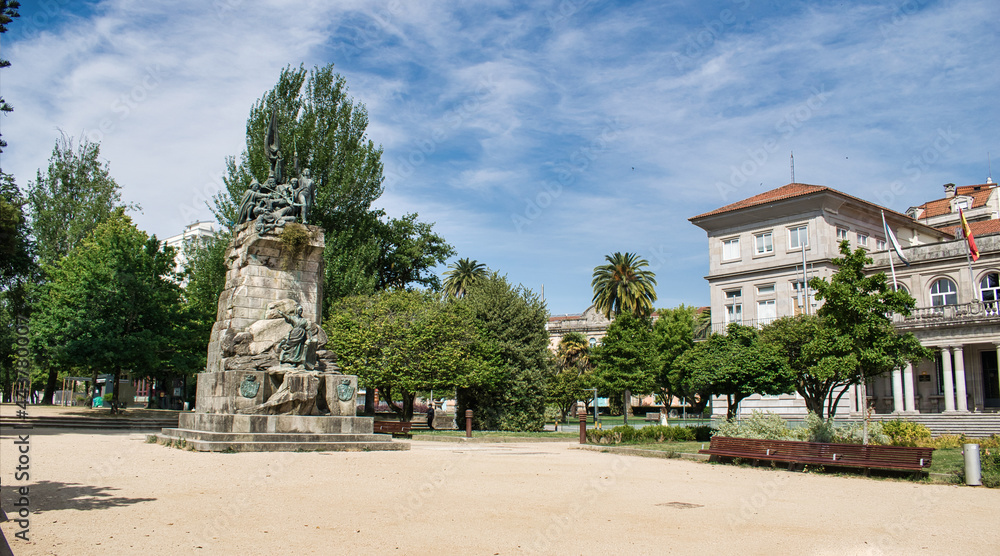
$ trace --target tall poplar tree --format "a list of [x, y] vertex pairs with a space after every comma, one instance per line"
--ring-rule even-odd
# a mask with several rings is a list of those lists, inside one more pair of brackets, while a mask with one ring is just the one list
[[[100, 160], [100, 145], [83, 139], [78, 146], [64, 134], [56, 142], [45, 173], [39, 170], [35, 182], [29, 182], [27, 196], [34, 247], [41, 267], [50, 269], [75, 248], [102, 222], [108, 218], [116, 208], [136, 208], [121, 205], [120, 188], [110, 175], [109, 164]], [[43, 353], [35, 353], [36, 360], [49, 373], [41, 403], [50, 404], [57, 384], [58, 368], [49, 365]], [[31, 303], [33, 310], [52, 301], [35, 288]], [[49, 280], [43, 269], [39, 287]]]
[[368, 114], [365, 106], [350, 98], [345, 80], [329, 65], [307, 71], [304, 67], [283, 69], [276, 85], [252, 105], [246, 128], [246, 147], [240, 156], [226, 159], [225, 190], [213, 198], [213, 212], [220, 223], [232, 229], [236, 222], [240, 200], [254, 178], [261, 180], [268, 175], [270, 164], [265, 151], [264, 139], [273, 111], [277, 113], [285, 179], [297, 176], [300, 170], [309, 169], [316, 186], [316, 198], [308, 217], [310, 223], [324, 228], [326, 242], [325, 259], [324, 307], [327, 312], [335, 300], [350, 295], [369, 294], [381, 289], [409, 287], [412, 283], [438, 289], [438, 278], [429, 272], [432, 267], [445, 261], [454, 252], [443, 239], [431, 232], [431, 225], [416, 222], [416, 213], [398, 220], [385, 218], [384, 212], [372, 209], [372, 204], [383, 192], [382, 149], [367, 137]]

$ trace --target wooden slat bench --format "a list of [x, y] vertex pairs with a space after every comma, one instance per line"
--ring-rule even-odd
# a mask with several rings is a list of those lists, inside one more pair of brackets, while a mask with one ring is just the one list
[[374, 433], [388, 433], [395, 437], [401, 437], [408, 438], [411, 436], [412, 422], [391, 421], [374, 421]]
[[735, 438], [715, 436], [711, 439], [709, 449], [698, 452], [719, 458], [740, 458], [758, 461], [786, 462], [791, 470], [797, 465], [818, 465], [855, 468], [872, 469], [906, 470], [918, 473], [930, 468], [933, 448], [823, 443]]

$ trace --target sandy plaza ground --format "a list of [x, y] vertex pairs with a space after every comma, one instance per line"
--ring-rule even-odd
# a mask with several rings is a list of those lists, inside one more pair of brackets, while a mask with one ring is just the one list
[[19, 527], [13, 520], [0, 525], [16, 555], [178, 554], [695, 554], [709, 551], [725, 554], [1000, 554], [1000, 491], [709, 464], [677, 459], [652, 459], [582, 450], [574, 443], [467, 444], [413, 440], [411, 451], [339, 453], [199, 453], [147, 443], [145, 433], [36, 429], [30, 436], [30, 481], [14, 481], [18, 458], [15, 432], [6, 428], [0, 443], [3, 510], [15, 520], [15, 487], [30, 484], [30, 543], [14, 538]]

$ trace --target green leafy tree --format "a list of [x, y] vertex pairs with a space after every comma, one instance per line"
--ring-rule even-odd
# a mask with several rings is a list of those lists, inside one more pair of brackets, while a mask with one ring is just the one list
[[[84, 239], [120, 205], [120, 188], [110, 175], [109, 165], [100, 161], [100, 145], [84, 140], [79, 146], [74, 146], [72, 140], [63, 135], [56, 142], [45, 174], [38, 170], [35, 182], [29, 182], [27, 195], [34, 246], [40, 267], [51, 269]], [[58, 369], [45, 362], [45, 353], [37, 353], [38, 363], [50, 372], [41, 403], [51, 404], [58, 377]], [[44, 300], [40, 290], [36, 288], [30, 294], [29, 305], [33, 307]], [[43, 271], [39, 286], [50, 279]]]
[[774, 346], [762, 342], [756, 329], [733, 323], [728, 326], [727, 335], [713, 334], [706, 342], [701, 342], [678, 357], [675, 363], [682, 371], [687, 389], [707, 395], [722, 395], [727, 397], [729, 419], [735, 418], [739, 402], [755, 393], [769, 395], [791, 392], [794, 388], [793, 378], [786, 360]]
[[53, 264], [75, 247], [120, 205], [120, 187], [110, 175], [109, 165], [100, 161], [100, 144], [83, 140], [79, 146], [74, 146], [72, 140], [63, 135], [56, 142], [45, 175], [39, 170], [35, 181], [28, 184], [28, 198], [31, 216], [31, 226], [41, 264]]
[[680, 371], [675, 364], [678, 357], [694, 346], [697, 308], [683, 305], [674, 308], [657, 310], [658, 318], [653, 326], [653, 333], [656, 349], [659, 356], [660, 366], [656, 375], [656, 384], [658, 395], [665, 408], [669, 409], [672, 399], [676, 397], [695, 406], [691, 409], [700, 409], [707, 400], [703, 400], [686, 391]]
[[561, 418], [564, 422], [567, 415], [578, 400], [589, 400], [593, 397], [585, 389], [589, 387], [591, 381], [593, 368], [590, 359], [590, 348], [587, 338], [579, 332], [569, 332], [560, 339], [555, 356], [556, 371], [550, 378], [547, 390], [547, 402], [557, 407], [561, 414]]
[[631, 394], [648, 394], [654, 390], [656, 377], [661, 365], [659, 356], [657, 352], [650, 317], [636, 316], [631, 311], [623, 311], [609, 326], [606, 334], [594, 351], [595, 368], [594, 381], [598, 388], [610, 395], [622, 395], [624, 419], [627, 424]]
[[466, 409], [474, 410], [474, 426], [480, 429], [522, 431], [540, 431], [544, 424], [545, 389], [552, 371], [548, 347], [549, 341], [546, 325], [548, 316], [544, 303], [537, 294], [521, 286], [514, 286], [496, 272], [472, 283], [462, 299], [452, 301], [468, 307], [484, 342], [484, 352], [487, 365], [484, 375], [486, 379], [468, 387], [458, 389], [457, 396], [459, 415]]
[[226, 162], [225, 190], [213, 198], [213, 212], [220, 223], [232, 230], [236, 221], [240, 200], [254, 178], [261, 179], [271, 170], [263, 140], [272, 116], [276, 111], [283, 156], [283, 174], [289, 178], [308, 168], [316, 185], [316, 197], [307, 221], [324, 228], [326, 245], [324, 252], [324, 306], [328, 311], [337, 299], [350, 295], [369, 294], [387, 288], [401, 288], [413, 284], [435, 288], [438, 279], [429, 270], [452, 254], [451, 247], [426, 224], [417, 222], [415, 213], [391, 220], [380, 210], [372, 210], [372, 204], [382, 193], [383, 169], [382, 150], [366, 136], [368, 117], [365, 107], [348, 96], [346, 81], [329, 65], [307, 71], [304, 67], [283, 69], [276, 85], [252, 106], [246, 128], [246, 147], [239, 158], [229, 157]]
[[445, 280], [444, 284], [445, 292], [448, 295], [460, 298], [464, 296], [470, 285], [477, 280], [487, 277], [488, 271], [486, 265], [466, 258], [461, 258], [457, 262], [450, 265], [448, 270], [445, 274]]
[[15, 370], [16, 358], [15, 342], [17, 338], [16, 327], [18, 317], [26, 318], [30, 313], [28, 305], [28, 287], [37, 271], [32, 254], [28, 224], [24, 209], [26, 202], [11, 175], [0, 173], [0, 392], [4, 401], [12, 400], [13, 386], [18, 374]]
[[377, 235], [379, 240], [378, 277], [375, 290], [402, 289], [415, 284], [438, 292], [441, 288], [440, 279], [430, 271], [455, 253], [453, 249], [440, 235], [433, 232], [431, 224], [417, 221], [417, 213], [406, 215], [402, 218], [379, 222], [380, 231]]
[[[19, 17], [19, 13], [20, 3], [15, 0], [0, 0], [0, 34], [5, 33], [8, 29], [7, 25], [13, 22], [13, 19]], [[5, 114], [13, 111], [13, 107], [0, 96], [0, 113]], [[0, 58], [0, 69], [8, 67], [12, 64], [8, 60]], [[7, 144], [1, 137], [0, 139], [0, 153]]]
[[[761, 329], [761, 339], [779, 350], [786, 358], [794, 377], [796, 391], [805, 401], [808, 411], [822, 418], [834, 418], [840, 397], [847, 391], [846, 387], [855, 381], [858, 371], [857, 359], [839, 335], [824, 323], [824, 318], [814, 315], [798, 315], [777, 319]], [[832, 395], [839, 390], [837, 397]]]
[[647, 317], [651, 315], [656, 297], [655, 288], [656, 284], [655, 275], [652, 271], [643, 269], [649, 265], [647, 260], [639, 258], [637, 254], [616, 252], [606, 257], [607, 264], [596, 267], [593, 273], [592, 286], [594, 291], [593, 302], [596, 309], [609, 319], [625, 311], [631, 312], [641, 317]]
[[180, 288], [173, 279], [174, 253], [172, 248], [162, 247], [155, 237], [149, 237], [134, 226], [121, 208], [94, 229], [94, 233], [62, 259], [44, 269], [50, 280], [43, 285], [44, 295], [31, 320], [34, 349], [44, 353], [53, 365], [90, 370], [95, 380], [101, 371], [114, 375], [113, 400], [119, 401], [119, 379], [127, 370], [143, 374], [154, 372], [169, 366], [180, 304]]
[[12, 175], [0, 173], [0, 291], [6, 291], [19, 281], [23, 280], [33, 268], [32, 247], [29, 235], [29, 228], [25, 208], [27, 201], [22, 195]]
[[[338, 363], [346, 372], [355, 373], [370, 392], [377, 388], [393, 410], [406, 422], [412, 419], [414, 398], [417, 391], [434, 390], [439, 391], [467, 387], [482, 380], [484, 365], [478, 331], [464, 306], [444, 302], [440, 295], [428, 292], [395, 290], [368, 296], [358, 296], [342, 299], [334, 309], [324, 325], [332, 347], [338, 355]], [[392, 402], [396, 396], [402, 402], [400, 407]]]
[[898, 334], [892, 324], [892, 314], [909, 315], [915, 306], [915, 301], [906, 290], [893, 290], [884, 273], [865, 274], [865, 267], [873, 261], [861, 247], [852, 252], [847, 240], [840, 243], [841, 257], [831, 260], [838, 270], [829, 279], [813, 278], [808, 283], [816, 293], [816, 298], [824, 302], [817, 313], [822, 319], [822, 328], [829, 330], [824, 336], [823, 352], [828, 353], [827, 368], [836, 363], [841, 366], [839, 378], [844, 384], [857, 384], [904, 366], [908, 362], [915, 362], [931, 356], [931, 352], [922, 346], [912, 333]]
[[204, 344], [208, 344], [211, 328], [216, 319], [219, 297], [224, 288], [227, 269], [225, 257], [231, 237], [226, 232], [214, 236], [198, 238], [187, 242], [183, 245], [185, 260], [182, 276], [184, 281], [182, 296], [185, 304], [205, 329]]

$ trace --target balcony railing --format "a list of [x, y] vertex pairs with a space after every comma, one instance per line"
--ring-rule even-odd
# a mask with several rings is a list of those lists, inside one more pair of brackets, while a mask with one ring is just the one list
[[915, 308], [909, 316], [893, 315], [893, 323], [902, 326], [928, 324], [943, 324], [951, 322], [968, 322], [981, 320], [1000, 319], [1000, 303], [993, 301], [982, 302], [976, 301], [970, 303], [929, 307]]
[[[908, 317], [896, 314], [892, 315], [892, 323], [901, 328], [914, 327], [954, 325], [959, 324], [976, 324], [980, 322], [995, 322], [1000, 325], [1000, 301], [989, 301], [985, 302], [975, 301], [970, 303], [930, 307], [915, 308]], [[725, 334], [730, 322], [718, 322], [695, 330], [694, 335], [695, 341], [704, 340], [714, 333]], [[764, 319], [750, 319], [739, 321], [733, 321], [746, 326], [760, 328], [776, 320], [774, 317]]]
[[722, 322], [712, 323], [708, 326], [704, 326], [695, 330], [694, 335], [694, 340], [705, 340], [713, 333], [725, 334], [729, 325], [734, 323], [750, 327], [761, 328], [777, 319], [773, 316], [772, 318], [754, 319], [747, 319], [739, 321]]

